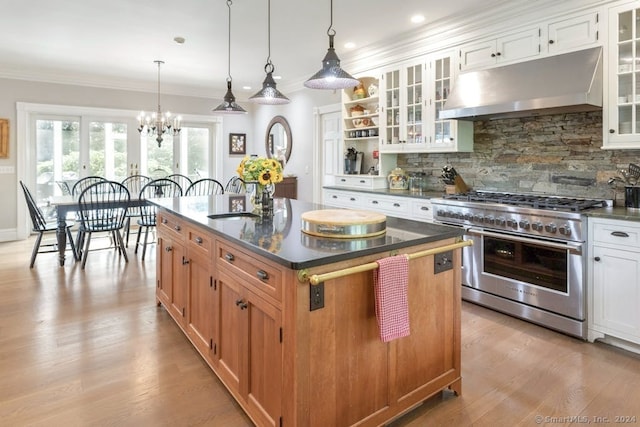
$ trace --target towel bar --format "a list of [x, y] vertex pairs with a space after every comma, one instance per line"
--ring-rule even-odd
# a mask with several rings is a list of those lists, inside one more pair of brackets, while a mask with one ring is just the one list
[[[309, 276], [307, 269], [300, 270], [298, 273], [298, 278], [300, 282], [308, 282], [312, 285], [316, 285], [324, 281], [371, 270], [378, 268], [377, 261], [368, 263], [331, 272], [322, 274]], [[422, 251], [420, 251], [407, 255], [410, 260], [417, 258], [436, 254], [472, 245], [472, 241], [462, 241], [456, 243]]]

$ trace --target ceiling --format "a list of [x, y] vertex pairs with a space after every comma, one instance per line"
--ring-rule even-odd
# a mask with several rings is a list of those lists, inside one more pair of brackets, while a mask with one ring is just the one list
[[[228, 8], [225, 0], [82, 0], [29, 0], [12, 2], [11, 7], [4, 7], [0, 17], [0, 77], [149, 91], [156, 91], [157, 70], [154, 60], [166, 61], [161, 70], [161, 92], [197, 96], [221, 98], [225, 93], [228, 63]], [[509, 0], [358, 0], [336, 1], [333, 6], [333, 27], [336, 32], [336, 51], [344, 63], [352, 52], [343, 46], [348, 40], [359, 48], [376, 45], [452, 17], [465, 16], [506, 4]], [[271, 56], [280, 90], [294, 83], [299, 85], [318, 70], [328, 46], [327, 30], [330, 22], [330, 2], [318, 0], [271, 0]], [[234, 92], [239, 99], [245, 99], [261, 88], [267, 55], [267, 0], [235, 0], [231, 7], [231, 70]], [[421, 24], [412, 24], [409, 19], [415, 13], [422, 13], [426, 20]], [[184, 37], [184, 44], [175, 43], [174, 37]]]

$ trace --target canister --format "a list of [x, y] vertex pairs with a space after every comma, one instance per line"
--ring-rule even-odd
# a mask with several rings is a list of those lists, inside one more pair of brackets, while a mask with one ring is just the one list
[[412, 172], [409, 176], [409, 189], [411, 193], [422, 194], [426, 189], [426, 174], [423, 172]]
[[625, 207], [633, 209], [640, 209], [640, 186], [625, 186]]

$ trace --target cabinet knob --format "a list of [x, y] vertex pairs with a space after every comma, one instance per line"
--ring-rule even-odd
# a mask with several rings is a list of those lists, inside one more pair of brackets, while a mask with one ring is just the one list
[[240, 299], [236, 300], [235, 304], [238, 306], [244, 302], [243, 299]]
[[248, 304], [242, 299], [237, 299], [235, 303], [241, 310], [248, 308]]
[[269, 276], [267, 272], [263, 270], [259, 270], [256, 272], [256, 276], [261, 280], [268, 280], [269, 278]]
[[551, 39], [547, 42], [550, 44], [554, 44], [556, 42], [552, 39]]
[[229, 253], [226, 253], [225, 256], [225, 260], [229, 262], [233, 262], [235, 258], [233, 254]]
[[496, 56], [501, 56], [501, 54], [502, 53], [498, 52], [497, 51]]
[[600, 257], [596, 256], [595, 258], [594, 256], [594, 261], [600, 262], [599, 261], [602, 259]]
[[168, 222], [169, 221], [165, 218], [162, 218], [162, 224], [167, 224]]
[[174, 228], [176, 231], [180, 231], [181, 229], [182, 228], [178, 225], [174, 226]]
[[185, 265], [189, 264], [190, 261], [187, 258], [183, 257], [182, 260], [182, 264]]
[[201, 244], [203, 243], [203, 239], [201, 237], [197, 237], [194, 239], [197, 244]]
[[171, 246], [167, 246], [166, 248], [165, 246], [165, 251], [168, 252], [172, 251], [172, 247]]
[[497, 54], [493, 53], [492, 52], [491, 57], [495, 58], [497, 56], [495, 55]]
[[609, 132], [610, 133], [612, 134], [615, 133], [615, 129], [610, 129]]

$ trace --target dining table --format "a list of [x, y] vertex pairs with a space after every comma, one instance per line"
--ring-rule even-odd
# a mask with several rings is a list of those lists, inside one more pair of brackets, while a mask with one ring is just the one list
[[[64, 266], [65, 262], [65, 250], [67, 242], [66, 228], [67, 226], [67, 217], [69, 212], [76, 213], [80, 211], [80, 204], [77, 198], [71, 195], [64, 195], [62, 196], [53, 196], [50, 200], [51, 205], [55, 207], [57, 218], [57, 224], [56, 235], [58, 250], [59, 262], [60, 266]], [[105, 206], [125, 207], [129, 208], [143, 206], [147, 204], [147, 200], [136, 198], [125, 201], [113, 201], [105, 204]], [[76, 252], [73, 257], [78, 261], [81, 248], [76, 248]]]

